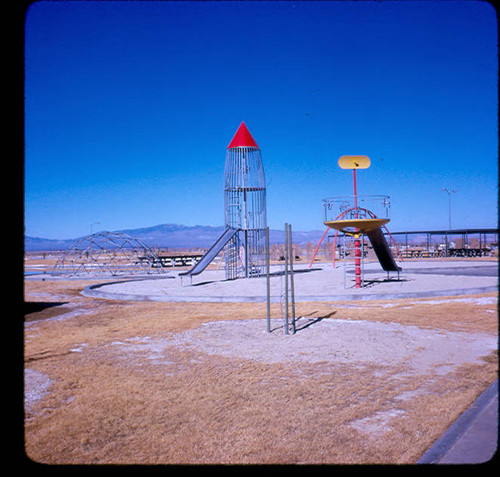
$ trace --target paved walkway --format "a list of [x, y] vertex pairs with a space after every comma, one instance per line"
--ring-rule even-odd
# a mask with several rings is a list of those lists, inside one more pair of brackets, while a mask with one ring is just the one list
[[448, 430], [421, 458], [417, 463], [422, 464], [479, 464], [491, 461], [497, 451], [498, 439], [498, 378], [471, 406], [468, 410], [463, 413]]

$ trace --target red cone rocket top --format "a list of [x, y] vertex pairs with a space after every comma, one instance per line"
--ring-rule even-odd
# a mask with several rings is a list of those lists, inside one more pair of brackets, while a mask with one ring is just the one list
[[250, 147], [260, 149], [256, 142], [253, 138], [249, 131], [244, 122], [242, 122], [228, 146], [228, 149], [239, 147]]

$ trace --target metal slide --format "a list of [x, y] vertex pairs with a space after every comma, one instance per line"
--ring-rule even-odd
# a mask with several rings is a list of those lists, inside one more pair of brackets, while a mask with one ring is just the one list
[[402, 270], [396, 263], [386, 240], [383, 233], [381, 227], [367, 233], [367, 235], [372, 245], [378, 259], [384, 271], [396, 271], [398, 272]]
[[197, 275], [203, 271], [212, 261], [219, 253], [223, 248], [239, 230], [231, 227], [227, 227], [224, 232], [214, 244], [193, 267], [193, 268], [188, 271], [178, 274], [183, 276], [188, 275], [192, 276]]

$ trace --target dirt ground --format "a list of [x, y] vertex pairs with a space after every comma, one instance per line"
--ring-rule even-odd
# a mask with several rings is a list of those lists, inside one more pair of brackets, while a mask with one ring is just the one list
[[25, 281], [25, 451], [33, 461], [52, 464], [333, 464], [414, 463], [446, 429], [497, 377], [497, 294], [384, 301], [296, 303], [297, 334], [284, 336], [279, 304], [272, 305], [272, 333], [266, 333], [266, 308], [264, 303], [187, 303], [112, 301], [81, 296], [80, 292], [90, 281]]

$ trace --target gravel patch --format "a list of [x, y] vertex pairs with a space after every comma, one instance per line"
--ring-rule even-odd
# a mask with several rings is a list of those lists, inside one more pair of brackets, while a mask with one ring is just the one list
[[161, 356], [164, 350], [171, 347], [177, 347], [199, 351], [207, 354], [234, 358], [255, 360], [267, 363], [312, 363], [321, 362], [392, 366], [405, 365], [409, 372], [420, 374], [434, 373], [445, 374], [452, 371], [461, 364], [479, 362], [482, 357], [497, 349], [497, 337], [484, 333], [472, 333], [422, 329], [418, 327], [392, 323], [331, 319], [316, 320], [308, 318], [299, 318], [297, 322], [297, 334], [284, 335], [281, 320], [272, 320], [271, 333], [266, 332], [266, 321], [261, 319], [217, 321], [206, 323], [199, 327], [159, 339], [144, 338], [120, 344], [130, 351], [145, 353], [157, 363], [161, 363]]

